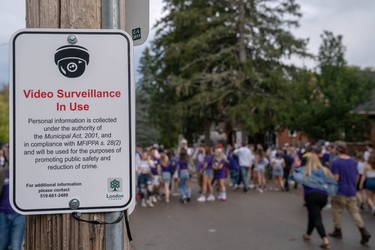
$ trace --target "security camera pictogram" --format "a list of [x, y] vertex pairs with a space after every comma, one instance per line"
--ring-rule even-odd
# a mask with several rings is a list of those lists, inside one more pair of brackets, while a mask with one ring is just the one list
[[66, 77], [71, 78], [76, 78], [81, 76], [85, 71], [86, 67], [89, 63], [89, 54], [87, 49], [83, 47], [75, 45], [67, 45], [61, 47], [56, 50], [55, 57], [55, 63], [58, 67], [60, 72]]

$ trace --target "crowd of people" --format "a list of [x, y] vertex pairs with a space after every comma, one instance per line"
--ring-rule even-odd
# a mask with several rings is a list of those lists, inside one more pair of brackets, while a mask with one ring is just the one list
[[[344, 209], [348, 211], [359, 230], [361, 236], [360, 243], [365, 245], [370, 239], [371, 235], [367, 230], [360, 210], [370, 210], [371, 214], [375, 217], [375, 152], [371, 143], [367, 144], [365, 151], [349, 152], [345, 142], [326, 143], [321, 145], [305, 144], [303, 148], [285, 144], [282, 148], [271, 146], [265, 149], [262, 145], [245, 144], [232, 146], [219, 144], [214, 147], [206, 147], [202, 145], [195, 148], [189, 148], [186, 140], [182, 140], [177, 150], [166, 150], [157, 145], [147, 148], [137, 147], [136, 152], [137, 196], [138, 204], [143, 207], [154, 207], [156, 203], [163, 201], [169, 203], [172, 197], [178, 197], [182, 205], [192, 201], [192, 179], [196, 178], [199, 188], [193, 192], [198, 194], [197, 202], [227, 201], [228, 195], [227, 189], [237, 190], [242, 189], [245, 194], [252, 188], [261, 193], [268, 191], [288, 191], [295, 188], [300, 184], [303, 188], [304, 205], [307, 210], [307, 229], [302, 240], [309, 241], [315, 228], [322, 240], [321, 248], [329, 248], [330, 244], [329, 237], [343, 238], [341, 219], [341, 215]], [[7, 148], [0, 148], [0, 250], [12, 245], [12, 249], [20, 249], [22, 241], [25, 219], [11, 208], [8, 197], [9, 193], [9, 168], [7, 162]], [[332, 207], [333, 231], [327, 235], [321, 214], [323, 207]]]
[[[361, 237], [360, 244], [366, 244], [371, 236], [367, 230], [360, 211], [368, 208], [375, 217], [375, 154], [372, 143], [366, 144], [366, 150], [348, 154], [348, 150], [344, 142], [331, 143], [327, 142], [320, 145], [312, 145], [308, 143], [301, 147], [286, 144], [281, 148], [272, 145], [265, 150], [262, 145], [245, 144], [232, 146], [219, 144], [215, 147], [206, 147], [202, 145], [195, 148], [189, 148], [186, 140], [182, 140], [178, 149], [174, 150], [166, 150], [156, 145], [149, 148], [137, 148], [136, 162], [138, 179], [137, 184], [138, 199], [141, 207], [154, 207], [158, 201], [170, 202], [172, 196], [177, 196], [182, 204], [192, 201], [192, 178], [196, 178], [198, 183], [198, 190], [193, 191], [199, 194], [196, 202], [211, 202], [216, 200], [227, 201], [227, 189], [238, 190], [242, 187], [242, 191], [246, 193], [252, 188], [261, 193], [269, 190], [286, 192], [293, 188], [297, 189], [299, 184], [303, 186], [304, 202], [308, 212], [308, 223], [306, 232], [303, 236], [304, 241], [310, 240], [312, 232], [316, 228], [322, 240], [321, 248], [330, 248], [329, 237], [342, 238], [340, 217], [344, 209], [348, 210], [360, 232]], [[327, 235], [324, 228], [321, 213], [324, 207], [332, 208], [332, 214], [334, 230]]]

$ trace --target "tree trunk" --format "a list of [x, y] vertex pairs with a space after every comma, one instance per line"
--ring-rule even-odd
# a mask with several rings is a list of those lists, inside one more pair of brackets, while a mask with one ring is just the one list
[[205, 143], [206, 146], [212, 146], [210, 135], [211, 135], [211, 122], [207, 120], [206, 120], [204, 125], [204, 129]]
[[244, 0], [238, 0], [239, 8], [239, 16], [238, 23], [239, 37], [238, 41], [239, 49], [239, 60], [241, 63], [245, 63], [246, 61], [246, 53], [245, 34], [246, 30], [245, 29], [245, 22], [246, 24], [245, 15], [245, 5]]
[[[82, 249], [99, 250], [106, 249], [106, 226], [89, 224], [75, 220], [71, 214], [56, 214], [52, 215], [39, 215], [27, 216], [25, 238], [25, 249], [30, 250], [75, 250]], [[26, 0], [26, 28], [53, 28], [100, 29], [102, 25], [101, 15], [102, 7], [102, 0]], [[106, 213], [93, 213], [81, 215], [85, 220], [97, 220], [106, 221]], [[124, 29], [125, 8], [121, 8], [120, 23], [120, 27]], [[119, 0], [120, 7], [124, 7], [125, 0]], [[125, 244], [125, 249], [128, 249], [128, 244]]]
[[234, 146], [234, 141], [235, 141], [234, 137], [233, 128], [231, 124], [227, 122], [225, 127], [226, 135], [227, 140], [226, 143], [227, 144]]

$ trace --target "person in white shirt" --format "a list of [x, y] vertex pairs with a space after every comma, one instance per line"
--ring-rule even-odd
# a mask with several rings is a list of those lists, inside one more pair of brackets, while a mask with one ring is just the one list
[[248, 193], [249, 187], [249, 170], [253, 164], [254, 160], [254, 157], [251, 151], [246, 145], [247, 144], [243, 144], [241, 148], [236, 149], [233, 153], [238, 156], [239, 160], [240, 170], [240, 181], [242, 181], [244, 185], [244, 191]]
[[365, 162], [367, 162], [370, 156], [370, 155], [373, 151], [373, 144], [371, 143], [367, 143], [366, 146], [366, 150], [363, 155], [363, 156], [365, 160]]

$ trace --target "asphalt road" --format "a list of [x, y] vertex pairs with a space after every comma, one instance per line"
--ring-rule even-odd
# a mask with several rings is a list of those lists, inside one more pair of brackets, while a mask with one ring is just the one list
[[[137, 206], [134, 212], [130, 216], [130, 224], [133, 240], [130, 244], [130, 249], [135, 250], [201, 250], [219, 250], [223, 249], [244, 250], [252, 249], [259, 250], [286, 249], [290, 250], [299, 249], [318, 249], [321, 242], [318, 232], [314, 231], [310, 242], [306, 242], [301, 239], [307, 227], [307, 211], [302, 205], [302, 194], [300, 189], [286, 192], [267, 191], [263, 193], [252, 190], [247, 193], [240, 191], [229, 191], [227, 202], [220, 201], [199, 203], [195, 200], [198, 196], [196, 188], [195, 190], [193, 200], [185, 205], [178, 202], [178, 198], [174, 197], [169, 204], [162, 202], [157, 203], [154, 208], [144, 208]], [[371, 217], [369, 212], [362, 212], [367, 228], [373, 236], [367, 246], [360, 245], [360, 233], [346, 211], [342, 217], [343, 240], [331, 239], [331, 249], [349, 250], [364, 249], [375, 249], [375, 217]], [[331, 210], [323, 210], [324, 223], [327, 233], [333, 229], [331, 217]]]

